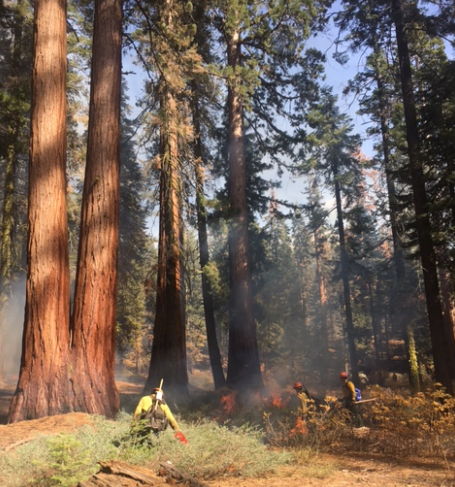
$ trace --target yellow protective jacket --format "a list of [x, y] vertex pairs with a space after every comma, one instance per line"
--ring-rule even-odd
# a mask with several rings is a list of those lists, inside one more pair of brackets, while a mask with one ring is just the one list
[[342, 387], [343, 393], [343, 400], [346, 401], [350, 401], [354, 403], [356, 402], [356, 396], [355, 387], [352, 381], [347, 380], [343, 383]]
[[309, 409], [309, 405], [313, 402], [308, 396], [305, 392], [299, 392], [298, 391], [297, 396], [301, 403], [301, 411], [302, 415], [306, 415], [307, 414]]
[[[155, 394], [151, 395], [148, 395], [141, 398], [137, 406], [133, 416], [133, 421], [136, 421], [140, 419], [142, 414], [148, 411], [151, 406], [156, 398]], [[161, 401], [160, 405], [170, 424], [172, 428], [176, 431], [180, 431], [178, 424], [173, 415], [168, 405], [163, 401]]]

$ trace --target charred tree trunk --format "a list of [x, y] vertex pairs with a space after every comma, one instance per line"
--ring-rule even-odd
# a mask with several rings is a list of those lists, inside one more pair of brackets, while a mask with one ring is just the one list
[[32, 107], [29, 155], [28, 238], [26, 301], [21, 364], [18, 382], [9, 413], [9, 423], [63, 413], [72, 409], [69, 391], [68, 371], [69, 315], [69, 271], [66, 202], [66, 2], [62, 0], [36, 0], [34, 4], [34, 54], [32, 78]]
[[112, 417], [118, 412], [119, 400], [114, 375], [116, 307], [119, 206], [121, 49], [122, 19], [122, 0], [95, 0], [95, 8], [87, 157], [82, 206], [80, 238], [72, 324], [73, 344], [73, 363], [71, 379], [73, 410]]
[[[230, 287], [229, 345], [227, 382], [229, 386], [238, 389], [258, 389], [262, 387], [262, 380], [260, 368], [256, 326], [252, 309], [252, 297], [249, 258], [248, 225], [247, 190], [247, 175], [243, 135], [243, 108], [241, 98], [237, 84], [239, 80], [234, 76], [228, 84], [229, 148], [229, 167], [228, 186], [230, 205], [230, 214], [228, 244], [229, 251]], [[235, 29], [228, 40], [228, 64], [234, 71], [240, 64], [240, 34]]]
[[455, 377], [455, 343], [453, 330], [447, 330], [443, 317], [434, 245], [431, 232], [431, 223], [425, 185], [424, 166], [421, 154], [412, 75], [402, 0], [392, 0], [391, 3], [396, 31], [397, 45], [400, 65], [401, 81], [406, 127], [406, 135], [413, 193], [417, 232], [425, 291], [431, 338], [436, 381], [442, 384], [451, 395], [454, 391], [452, 381]]

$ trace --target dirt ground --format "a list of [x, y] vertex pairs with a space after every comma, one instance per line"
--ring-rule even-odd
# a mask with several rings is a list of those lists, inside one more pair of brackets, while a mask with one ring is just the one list
[[[207, 482], [210, 487], [230, 487], [234, 484], [238, 487], [300, 487], [304, 486], [325, 487], [365, 486], [372, 487], [395, 487], [400, 486], [413, 487], [422, 486], [455, 487], [455, 465], [451, 462], [437, 462], [421, 458], [413, 459], [388, 458], [369, 455], [367, 451], [362, 454], [356, 453], [351, 455], [346, 451], [338, 454], [321, 454], [314, 458], [310, 464], [290, 466], [281, 469], [277, 473], [266, 478], [250, 479], [221, 479]], [[52, 435], [64, 432], [71, 432], [83, 425], [92, 423], [90, 416], [82, 413], [75, 413], [50, 417], [8, 425], [6, 423], [8, 409], [14, 388], [14, 384], [4, 389], [0, 389], [0, 453], [8, 451], [40, 435]], [[139, 394], [143, 388], [124, 382], [118, 382], [120, 394]]]

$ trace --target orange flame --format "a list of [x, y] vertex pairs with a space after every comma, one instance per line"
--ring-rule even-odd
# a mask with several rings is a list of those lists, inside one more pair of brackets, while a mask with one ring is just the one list
[[236, 392], [229, 392], [229, 393], [221, 397], [221, 402], [224, 414], [228, 416], [232, 416], [235, 411], [236, 407]]
[[302, 418], [298, 417], [297, 419], [295, 428], [291, 429], [290, 434], [291, 437], [294, 437], [298, 435], [305, 435], [308, 433], [308, 429], [306, 423]]

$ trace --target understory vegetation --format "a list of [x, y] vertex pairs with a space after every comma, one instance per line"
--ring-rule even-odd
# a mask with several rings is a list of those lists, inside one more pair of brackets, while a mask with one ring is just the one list
[[145, 443], [131, 435], [131, 414], [123, 409], [115, 421], [93, 416], [93, 425], [85, 425], [75, 433], [41, 437], [5, 452], [0, 459], [0, 482], [3, 487], [22, 487], [26, 485], [41, 487], [72, 487], [97, 472], [99, 461], [118, 460], [157, 471], [160, 462], [169, 461], [176, 467], [201, 480], [210, 480], [218, 478], [259, 477], [273, 473], [286, 465], [305, 466], [307, 477], [321, 478], [331, 475], [336, 468], [330, 465], [316, 466], [312, 460], [321, 452], [362, 452], [374, 455], [432, 458], [440, 462], [452, 460], [455, 443], [455, 399], [436, 389], [412, 395], [405, 390], [392, 390], [374, 386], [364, 390], [364, 396], [374, 400], [361, 406], [365, 428], [354, 428], [346, 411], [340, 407], [336, 398], [328, 396], [318, 404], [310, 401], [308, 413], [303, 418], [299, 415], [294, 396], [286, 391], [265, 397], [255, 396], [245, 400], [228, 390], [188, 399], [178, 411], [179, 423], [188, 440], [188, 446], [176, 441], [171, 430]]

